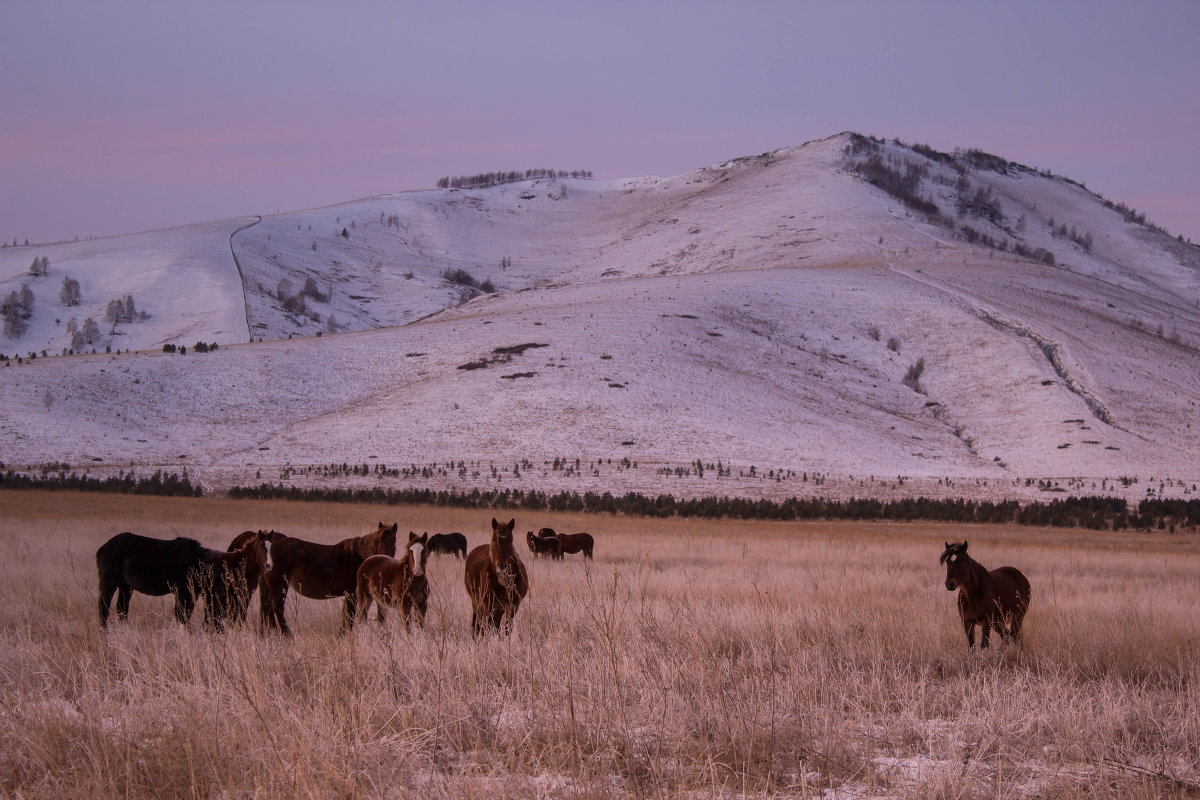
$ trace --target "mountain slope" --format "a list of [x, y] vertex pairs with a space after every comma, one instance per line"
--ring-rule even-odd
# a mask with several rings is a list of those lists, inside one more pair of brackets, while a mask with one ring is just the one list
[[[1050, 477], [1095, 492], [1126, 479], [1123, 492], [1189, 493], [1199, 478], [1200, 274], [1195, 249], [1135, 221], [1076, 184], [978, 154], [951, 157], [847, 134], [791, 149], [737, 160], [669, 179], [531, 181], [479, 190], [405, 193], [204, 229], [214, 259], [223, 232], [245, 280], [245, 323], [217, 352], [174, 356], [158, 353], [42, 359], [0, 372], [8, 466], [56, 461], [96, 468], [186, 466], [214, 486], [265, 479], [312, 480], [312, 464], [403, 465], [402, 482], [428, 485], [767, 494], [914, 492], [1002, 495], [1034, 491], [1025, 484]], [[462, 270], [500, 290], [486, 296], [443, 279], [445, 270]], [[331, 314], [341, 335], [268, 341], [328, 329]], [[138, 264], [148, 264], [152, 247], [130, 240]]]

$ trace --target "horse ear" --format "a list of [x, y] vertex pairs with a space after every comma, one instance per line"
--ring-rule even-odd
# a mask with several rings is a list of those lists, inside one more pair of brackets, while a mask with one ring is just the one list
[[508, 532], [511, 534], [515, 528], [515, 518], [510, 519], [509, 523], [505, 526]]
[[961, 552], [966, 553], [968, 545], [967, 541], [965, 540], [964, 540], [961, 547]]
[[493, 530], [493, 531], [497, 530], [500, 526], [499, 522], [495, 519], [497, 518], [492, 518], [491, 523]]
[[413, 531], [409, 531], [409, 542], [410, 544], [418, 540], [419, 537]]
[[427, 544], [429, 536], [428, 532], [423, 532], [422, 536], [418, 538], [423, 544]]

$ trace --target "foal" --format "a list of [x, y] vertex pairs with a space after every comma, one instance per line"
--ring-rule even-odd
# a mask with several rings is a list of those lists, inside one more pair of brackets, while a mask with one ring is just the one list
[[429, 551], [428, 543], [429, 535], [424, 532], [420, 537], [410, 531], [407, 551], [400, 560], [384, 555], [375, 555], [366, 559], [359, 568], [357, 574], [357, 620], [364, 621], [373, 599], [378, 605], [377, 617], [380, 623], [385, 619], [385, 606], [400, 606], [406, 631], [410, 630], [410, 613], [415, 612], [415, 620], [418, 627], [423, 627], [428, 604], [429, 588], [425, 570]]
[[1031, 590], [1029, 582], [1020, 571], [1012, 567], [1002, 567], [990, 572], [967, 554], [967, 541], [960, 543], [945, 543], [945, 549], [940, 559], [947, 567], [945, 586], [950, 591], [959, 590], [958, 609], [970, 649], [974, 648], [974, 626], [979, 623], [982, 627], [981, 649], [988, 648], [991, 629], [994, 625], [1003, 637], [1010, 637], [1015, 641], [1019, 634], [1022, 622], [1030, 601]]
[[546, 536], [537, 535], [532, 531], [527, 531], [527, 545], [534, 557], [545, 556], [553, 560], [563, 560], [563, 555], [561, 542], [554, 535]]
[[510, 635], [514, 618], [521, 601], [528, 592], [528, 574], [513, 546], [513, 534], [515, 519], [503, 526], [493, 517], [491, 541], [475, 548], [468, 554], [465, 567], [465, 585], [472, 607], [472, 631], [477, 636], [484, 634], [489, 624], [496, 630]]

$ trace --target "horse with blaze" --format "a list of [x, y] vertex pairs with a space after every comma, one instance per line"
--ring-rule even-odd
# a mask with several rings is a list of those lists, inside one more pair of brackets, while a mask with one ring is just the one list
[[418, 536], [410, 531], [408, 544], [404, 556], [398, 559], [383, 555], [374, 555], [364, 560], [357, 573], [357, 616], [359, 621], [365, 620], [373, 599], [377, 604], [377, 618], [381, 624], [385, 618], [385, 606], [400, 607], [406, 631], [410, 629], [410, 615], [415, 615], [415, 621], [418, 627], [423, 627], [428, 606], [429, 588], [426, 572], [426, 565], [430, 549], [428, 532]]
[[945, 585], [948, 591], [958, 590], [958, 609], [969, 648], [973, 649], [975, 641], [974, 629], [977, 624], [982, 627], [981, 649], [988, 648], [991, 629], [995, 627], [1003, 638], [1017, 639], [1030, 601], [1031, 589], [1029, 582], [1018, 569], [1006, 566], [989, 571], [967, 554], [968, 542], [945, 543], [945, 549], [939, 561], [947, 566]]

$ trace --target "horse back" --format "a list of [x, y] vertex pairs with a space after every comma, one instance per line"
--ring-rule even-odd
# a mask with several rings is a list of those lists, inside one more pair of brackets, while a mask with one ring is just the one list
[[1005, 566], [988, 573], [992, 583], [993, 595], [996, 599], [997, 604], [1007, 611], [1020, 609], [1022, 611], [1028, 607], [1031, 594], [1031, 586], [1026, 577], [1017, 568]]
[[97, 569], [103, 582], [124, 583], [143, 594], [164, 595], [176, 589], [185, 587], [196, 569], [205, 562], [204, 549], [196, 540], [182, 537], [171, 540], [163, 540], [127, 532], [123, 532], [111, 538], [97, 550]]
[[483, 591], [484, 586], [489, 584], [491, 559], [489, 543], [475, 546], [467, 555], [465, 560], [464, 579], [468, 592], [474, 596]]
[[320, 544], [284, 535], [272, 544], [271, 554], [273, 566], [270, 574], [275, 578], [284, 578], [301, 595], [314, 599], [326, 599], [355, 592], [358, 569], [365, 559], [347, 544], [348, 540], [333, 544]]

